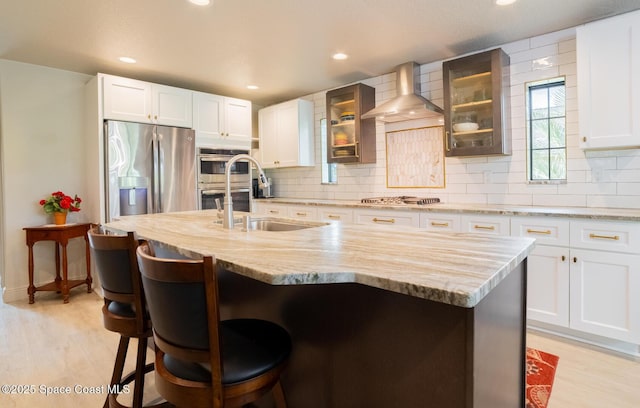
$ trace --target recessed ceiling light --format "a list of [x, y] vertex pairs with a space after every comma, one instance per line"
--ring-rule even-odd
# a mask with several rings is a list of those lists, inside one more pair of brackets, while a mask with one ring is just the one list
[[344, 60], [348, 58], [348, 56], [346, 54], [342, 53], [337, 53], [333, 55], [333, 59], [338, 60]]
[[130, 64], [133, 64], [137, 62], [134, 58], [128, 57], [121, 57], [118, 59], [122, 62]]
[[210, 0], [188, 0], [192, 3], [196, 5], [203, 6], [209, 5], [210, 4]]
[[259, 87], [255, 85], [247, 85], [247, 89], [254, 90], [259, 89]]
[[494, 2], [498, 5], [502, 6], [509, 5], [515, 3], [516, 0], [497, 0]]

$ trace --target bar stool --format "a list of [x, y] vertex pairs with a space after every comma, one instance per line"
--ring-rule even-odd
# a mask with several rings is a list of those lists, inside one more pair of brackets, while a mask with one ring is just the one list
[[[154, 364], [145, 364], [148, 340], [152, 335], [152, 324], [146, 308], [146, 304], [135, 253], [138, 243], [133, 232], [123, 235], [116, 235], [103, 230], [98, 226], [93, 226], [88, 232], [88, 238], [103, 292], [104, 304], [102, 308], [104, 327], [108, 330], [121, 334], [108, 394], [103, 407], [118, 408], [125, 407], [116, 400], [124, 386], [134, 381], [133, 398], [132, 407], [137, 408], [143, 405], [144, 375], [154, 370]], [[136, 366], [134, 371], [123, 378], [123, 372], [130, 338], [138, 339]], [[154, 407], [169, 406], [165, 401]]]
[[140, 271], [151, 317], [154, 322], [155, 364], [155, 383], [159, 394], [177, 407], [204, 408], [240, 407], [258, 400], [271, 390], [277, 408], [286, 408], [285, 396], [280, 383], [280, 376], [286, 365], [291, 351], [291, 339], [286, 330], [272, 322], [255, 319], [236, 319], [220, 321], [216, 272], [216, 264], [213, 257], [205, 257], [201, 260], [157, 258], [147, 242], [138, 247], [137, 253]]

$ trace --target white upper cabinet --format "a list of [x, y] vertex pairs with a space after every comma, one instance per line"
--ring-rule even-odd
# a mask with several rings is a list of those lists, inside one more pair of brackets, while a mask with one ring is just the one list
[[165, 125], [191, 128], [193, 124], [192, 111], [192, 91], [163, 85], [152, 84], [152, 118], [154, 123]]
[[191, 128], [193, 123], [192, 112], [192, 92], [188, 90], [109, 75], [103, 75], [103, 113], [104, 119], [122, 120], [143, 123], [153, 123], [163, 125]]
[[143, 123], [147, 123], [151, 121], [152, 104], [151, 87], [151, 83], [125, 78], [104, 75], [103, 80], [103, 115], [105, 119], [109, 119], [129, 121]]
[[193, 92], [193, 124], [196, 134], [196, 144], [200, 147], [223, 147], [249, 150], [251, 146], [252, 118], [250, 101], [226, 97], [218, 95], [199, 92]]
[[259, 129], [261, 164], [265, 168], [304, 166], [314, 166], [313, 115], [313, 102], [301, 99], [296, 99], [259, 110]]
[[612, 149], [640, 147], [640, 11], [625, 14], [577, 27], [577, 62], [580, 146], [584, 149]]

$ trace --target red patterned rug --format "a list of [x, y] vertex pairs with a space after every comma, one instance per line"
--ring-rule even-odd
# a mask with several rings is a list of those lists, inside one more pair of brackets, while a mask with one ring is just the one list
[[526, 408], [546, 408], [549, 400], [553, 384], [556, 368], [558, 363], [559, 357], [552, 354], [546, 353], [533, 348], [527, 348], [526, 365]]

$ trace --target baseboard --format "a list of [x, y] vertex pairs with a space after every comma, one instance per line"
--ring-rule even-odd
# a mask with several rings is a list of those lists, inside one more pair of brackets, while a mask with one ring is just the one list
[[630, 358], [635, 361], [640, 361], [640, 345], [607, 338], [551, 325], [539, 322], [533, 323], [529, 321], [527, 327], [529, 331], [542, 333], [569, 340], [574, 343], [591, 348], [612, 353], [626, 358]]

